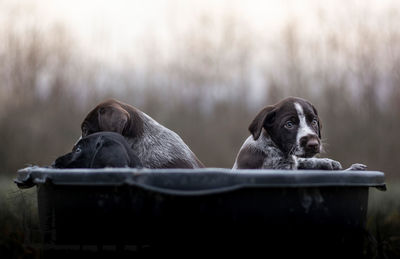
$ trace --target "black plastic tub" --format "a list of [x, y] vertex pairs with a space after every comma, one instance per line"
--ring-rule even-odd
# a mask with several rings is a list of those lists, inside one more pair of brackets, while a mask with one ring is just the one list
[[368, 171], [292, 171], [258, 170], [199, 169], [193, 170], [175, 169], [141, 170], [124, 168], [116, 169], [70, 169], [66, 170], [30, 167], [18, 171], [16, 182], [21, 189], [37, 186], [39, 216], [45, 250], [92, 251], [138, 252], [173, 253], [185, 252], [234, 254], [240, 252], [250, 253], [311, 254], [326, 257], [333, 255], [361, 256], [366, 235], [366, 220], [369, 186], [385, 190], [384, 173]]

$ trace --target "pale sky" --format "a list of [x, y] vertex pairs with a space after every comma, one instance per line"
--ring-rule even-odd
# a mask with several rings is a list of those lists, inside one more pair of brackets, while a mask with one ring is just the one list
[[[200, 16], [205, 14], [217, 20], [222, 17], [232, 15], [238, 17], [253, 30], [253, 33], [268, 33], [272, 34], [281, 29], [282, 25], [289, 19], [295, 19], [304, 28], [311, 30], [319, 8], [329, 19], [330, 13], [342, 13], [346, 11], [349, 1], [339, 1], [331, 0], [325, 1], [309, 0], [305, 1], [295, 0], [241, 0], [145, 0], [64, 0], [33, 0], [17, 1], [3, 0], [0, 5], [11, 6], [21, 6], [31, 13], [36, 22], [44, 26], [58, 22], [66, 26], [78, 39], [84, 45], [93, 49], [93, 45], [99, 44], [113, 51], [122, 50], [134, 44], [139, 44], [142, 37], [151, 35], [159, 41], [167, 43], [170, 39], [170, 33], [174, 31], [178, 33], [185, 30], [198, 20]], [[353, 6], [357, 6], [361, 9], [366, 6], [374, 12], [378, 13], [389, 6], [400, 6], [393, 1], [385, 0], [378, 0], [374, 1], [351, 1]]]
[[[74, 33], [85, 49], [96, 51], [96, 56], [117, 56], [134, 46], [140, 53], [140, 48], [147, 43], [144, 39], [154, 39], [156, 46], [167, 49], [179, 35], [198, 22], [201, 16], [207, 15], [213, 18], [215, 22], [219, 22], [225, 17], [231, 15], [239, 17], [246, 24], [254, 30], [265, 30], [266, 26], [270, 33], [279, 28], [288, 12], [287, 6], [294, 5], [284, 1], [241, 1], [227, 0], [223, 1], [201, 0], [196, 1], [178, 0], [152, 0], [148, 1], [116, 0], [111, 1], [99, 0], [51, 0], [47, 1], [39, 1], [36, 7], [39, 13], [43, 13], [40, 18], [43, 23], [53, 23], [57, 21], [63, 24]], [[109, 53], [101, 53], [105, 49]]]
[[[10, 16], [14, 15], [13, 10], [17, 10], [18, 5], [23, 8], [22, 15], [28, 24], [33, 21], [43, 28], [50, 27], [57, 23], [62, 24], [85, 52], [101, 60], [104, 59], [112, 62], [127, 54], [138, 55], [150, 42], [166, 53], [183, 32], [188, 30], [200, 20], [205, 15], [211, 17], [216, 26], [226, 17], [233, 16], [253, 34], [273, 39], [289, 19], [293, 20], [305, 37], [309, 37], [316, 31], [321, 14], [326, 21], [334, 26], [339, 26], [343, 19], [347, 22], [352, 20], [352, 16], [372, 15], [378, 16], [389, 8], [400, 9], [400, 1], [388, 0], [361, 0], [349, 1], [327, 0], [323, 1], [313, 0], [302, 1], [298, 0], [166, 0], [39, 0], [26, 0], [22, 1], [2, 0], [0, 4], [0, 22], [5, 11]], [[358, 10], [357, 14], [347, 11], [352, 8]]]

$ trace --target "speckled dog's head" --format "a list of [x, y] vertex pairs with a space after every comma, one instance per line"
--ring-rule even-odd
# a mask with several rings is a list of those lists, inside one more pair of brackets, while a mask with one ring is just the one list
[[295, 97], [289, 97], [274, 105], [267, 106], [259, 112], [250, 125], [249, 130], [256, 141], [262, 133], [264, 135], [260, 137], [269, 137], [282, 152], [288, 155], [294, 155], [298, 157], [312, 157], [321, 151], [321, 123], [316, 109], [311, 103], [303, 99]]

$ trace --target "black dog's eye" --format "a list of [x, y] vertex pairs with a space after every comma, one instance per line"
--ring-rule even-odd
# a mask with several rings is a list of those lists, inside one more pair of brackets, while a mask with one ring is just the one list
[[312, 123], [311, 121], [312, 126], [318, 126], [318, 120], [317, 119], [313, 119]]
[[287, 121], [284, 126], [286, 127], [284, 128], [291, 129], [294, 127], [294, 123], [291, 121]]
[[78, 147], [75, 149], [75, 153], [80, 153], [81, 151], [82, 150]]

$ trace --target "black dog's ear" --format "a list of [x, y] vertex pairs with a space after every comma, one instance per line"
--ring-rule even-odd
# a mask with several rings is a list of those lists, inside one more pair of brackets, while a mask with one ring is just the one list
[[117, 167], [125, 167], [130, 165], [130, 159], [128, 153], [122, 145], [116, 141], [111, 141], [107, 140], [100, 136], [96, 143], [96, 146], [94, 154], [91, 160], [92, 160], [90, 167], [91, 168]]
[[273, 117], [274, 111], [275, 106], [271, 105], [272, 106], [267, 106], [258, 113], [249, 126], [249, 130], [253, 136], [254, 140], [257, 140], [260, 136], [262, 129], [268, 120], [272, 119]]
[[98, 152], [101, 148], [103, 145], [104, 141], [102, 136], [98, 136], [97, 140], [96, 138], [95, 152]]
[[322, 124], [317, 112], [316, 108], [310, 103], [315, 114], [316, 116], [317, 114], [318, 124], [318, 136], [321, 140], [321, 134]]

